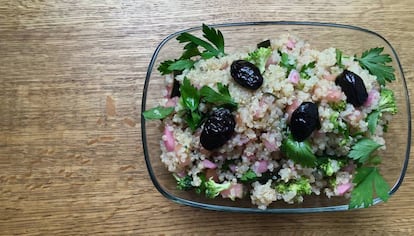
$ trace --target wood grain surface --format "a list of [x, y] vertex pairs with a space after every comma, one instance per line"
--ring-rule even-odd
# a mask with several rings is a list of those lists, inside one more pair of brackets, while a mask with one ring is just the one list
[[117, 235], [171, 235], [203, 234], [238, 235], [414, 235], [414, 168], [410, 165], [403, 185], [388, 203], [360, 211], [333, 213], [294, 215], [265, 215], [222, 213], [182, 206], [167, 200], [156, 190], [150, 180], [144, 163], [140, 132], [140, 103], [146, 69], [156, 45], [171, 32], [206, 23], [276, 20], [321, 21], [356, 25], [376, 31], [388, 39], [398, 52], [411, 91], [414, 86], [414, 7], [411, 0], [330, 1], [270, 0], [249, 1], [245, 0], [209, 1], [161, 0], [157, 1], [129, 0], [12, 0], [0, 0], [0, 235], [94, 235], [98, 234]]

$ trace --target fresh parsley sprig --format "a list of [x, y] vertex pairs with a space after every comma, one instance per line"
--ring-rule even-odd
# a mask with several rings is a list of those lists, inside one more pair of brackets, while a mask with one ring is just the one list
[[361, 67], [368, 70], [371, 74], [376, 76], [377, 80], [380, 85], [385, 86], [386, 82], [392, 82], [395, 78], [394, 71], [395, 71], [393, 67], [386, 64], [392, 61], [392, 59], [389, 54], [380, 54], [383, 52], [384, 48], [375, 47], [363, 52], [360, 58], [356, 57], [356, 59], [359, 63]]
[[307, 64], [303, 65], [299, 73], [300, 73], [300, 77], [304, 79], [309, 79], [310, 77], [309, 73], [308, 75], [308, 70], [311, 69], [315, 68], [316, 61], [313, 61]]
[[184, 117], [186, 121], [190, 128], [194, 131], [199, 127], [200, 127], [206, 115], [199, 111], [199, 104], [203, 101], [210, 104], [217, 106], [226, 106], [230, 108], [237, 108], [238, 104], [234, 101], [229, 92], [228, 87], [220, 83], [217, 83], [218, 92], [208, 86], [204, 86], [199, 90], [190, 83], [189, 79], [185, 77], [180, 87], [181, 96], [180, 100], [184, 108]]
[[245, 182], [247, 182], [252, 181], [257, 179], [257, 174], [252, 170], [250, 169], [247, 171], [241, 176], [240, 181]]
[[378, 197], [384, 201], [386, 201], [390, 198], [388, 193], [390, 188], [388, 184], [379, 172], [379, 169], [376, 167], [360, 167], [356, 170], [356, 174], [353, 180], [355, 186], [351, 193], [351, 197], [349, 205], [349, 209], [372, 206], [373, 200], [374, 189]]
[[200, 93], [198, 89], [192, 85], [187, 77], [185, 77], [180, 87], [180, 91], [181, 95], [180, 100], [184, 108], [184, 118], [189, 126], [193, 131], [197, 129], [201, 124], [203, 119], [203, 115], [198, 109], [201, 97]]
[[287, 75], [289, 75], [289, 74], [292, 69], [296, 69], [296, 61], [290, 59], [288, 54], [283, 52], [279, 52], [281, 56], [280, 66], [286, 68], [287, 70]]
[[179, 59], [173, 60], [168, 60], [161, 63], [158, 69], [162, 75], [169, 74], [175, 71], [181, 72], [187, 69], [191, 69], [195, 63], [199, 59], [194, 59], [194, 57], [200, 56], [201, 58], [206, 59], [213, 57], [220, 57], [225, 55], [224, 47], [225, 48], [224, 38], [221, 31], [203, 24], [202, 27], [203, 36], [206, 40], [195, 36], [187, 32], [181, 33], [176, 39], [181, 43], [185, 43], [184, 50], [182, 54]]
[[382, 146], [382, 145], [368, 138], [362, 138], [352, 146], [351, 150], [348, 155], [351, 159], [355, 160], [362, 164], [366, 163], [372, 155], [378, 148]]
[[344, 69], [345, 67], [342, 63], [342, 54], [343, 54], [341, 50], [337, 49], [335, 49], [336, 59], [336, 64], [339, 68]]
[[315, 167], [317, 163], [317, 159], [315, 155], [312, 150], [312, 148], [310, 144], [307, 140], [301, 142], [295, 141], [290, 133], [282, 142], [281, 148], [281, 152], [296, 163], [301, 165], [305, 167]]
[[170, 115], [174, 110], [174, 107], [168, 107], [159, 106], [155, 107], [145, 111], [142, 113], [145, 119], [148, 120], [154, 120], [163, 119]]
[[378, 125], [378, 123], [383, 113], [388, 113], [393, 115], [397, 113], [398, 110], [394, 93], [391, 89], [382, 88], [380, 94], [380, 98], [378, 104], [378, 108], [377, 108], [368, 115], [367, 120], [369, 130], [371, 134], [374, 134], [376, 129]]
[[226, 86], [221, 83], [217, 83], [218, 92], [217, 92], [213, 89], [212, 88], [207, 86], [203, 86], [200, 90], [200, 94], [203, 98], [206, 101], [220, 106], [221, 105], [228, 106], [232, 108], [237, 108], [237, 104], [230, 95], [228, 88], [228, 86]]
[[351, 193], [351, 197], [349, 205], [349, 209], [363, 207], [367, 207], [373, 204], [374, 190], [378, 197], [384, 201], [387, 201], [389, 197], [388, 193], [390, 189], [388, 184], [379, 172], [379, 170], [377, 166], [381, 161], [380, 157], [374, 154], [377, 149], [382, 146], [373, 140], [366, 138], [361, 139], [353, 145], [348, 156], [353, 159], [364, 165], [357, 168], [353, 182], [355, 186]]

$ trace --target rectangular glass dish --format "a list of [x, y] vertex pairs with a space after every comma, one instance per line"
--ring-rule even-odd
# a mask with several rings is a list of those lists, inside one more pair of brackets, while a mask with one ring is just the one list
[[[351, 55], [365, 51], [371, 48], [384, 47], [384, 52], [390, 55], [392, 59], [392, 66], [395, 70], [395, 81], [387, 84], [387, 88], [393, 89], [398, 109], [398, 113], [393, 117], [384, 136], [386, 143], [387, 149], [379, 152], [383, 160], [380, 166], [381, 174], [391, 187], [389, 195], [394, 194], [402, 183], [408, 164], [411, 142], [411, 118], [409, 97], [403, 72], [396, 52], [387, 40], [380, 35], [369, 30], [353, 26], [326, 23], [308, 22], [253, 22], [210, 25], [224, 33], [226, 53], [238, 52], [242, 48], [254, 46], [265, 39], [274, 38], [281, 34], [288, 33], [295, 35], [309, 43], [315, 49], [321, 50], [331, 47], [341, 49], [344, 53]], [[210, 199], [193, 191], [183, 191], [177, 189], [177, 182], [161, 161], [160, 157], [161, 153], [160, 143], [163, 133], [159, 121], [147, 121], [141, 114], [141, 121], [142, 141], [146, 163], [151, 180], [159, 192], [167, 198], [178, 203], [190, 206], [213, 210], [236, 212], [278, 213], [299, 213], [337, 211], [343, 211], [348, 210], [349, 199], [338, 197], [327, 198], [324, 194], [306, 196], [302, 203], [289, 204], [282, 201], [276, 201], [263, 210], [252, 204], [249, 197], [234, 201], [220, 198]], [[183, 51], [183, 45], [174, 39], [182, 33], [187, 32], [198, 36], [202, 34], [201, 27], [195, 27], [174, 33], [165, 38], [157, 47], [150, 61], [143, 90], [141, 112], [158, 105], [163, 96], [161, 91], [165, 91], [165, 77], [160, 74], [157, 69], [161, 62], [180, 57]], [[383, 201], [379, 198], [374, 198], [373, 206]]]

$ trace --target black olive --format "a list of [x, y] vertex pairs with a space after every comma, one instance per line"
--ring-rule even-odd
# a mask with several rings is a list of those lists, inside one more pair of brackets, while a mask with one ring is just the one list
[[200, 142], [203, 147], [208, 150], [212, 150], [220, 147], [226, 143], [230, 139], [234, 132], [235, 126], [235, 120], [229, 109], [225, 108], [218, 108], [209, 116], [204, 125], [202, 132], [200, 136]]
[[267, 171], [263, 173], [262, 173], [261, 177], [258, 177], [257, 180], [260, 184], [265, 184], [267, 183], [269, 179], [274, 179], [272, 180], [279, 178], [278, 173], [281, 168], [282, 167], [278, 167], [274, 169], [276, 170], [271, 171]]
[[179, 91], [180, 85], [180, 84], [178, 80], [174, 79], [173, 86], [171, 91], [170, 98], [176, 97], [176, 96], [180, 97], [181, 93], [180, 95], [180, 89]]
[[340, 86], [342, 90], [345, 94], [347, 98], [347, 102], [355, 106], [356, 107], [358, 107], [364, 104], [368, 97], [368, 94], [366, 88], [362, 79], [356, 74], [350, 71], [346, 70], [345, 70], [339, 75], [338, 75], [335, 81], [335, 84]]
[[231, 65], [231, 75], [236, 82], [243, 87], [248, 89], [255, 90], [259, 88], [263, 83], [263, 78], [261, 74], [259, 69], [253, 64], [247, 61], [243, 60], [235, 60]]
[[257, 44], [257, 48], [263, 48], [261, 47], [266, 48], [271, 47], [271, 43], [270, 40], [267, 40], [263, 41]]
[[321, 125], [320, 124], [318, 108], [316, 104], [311, 102], [303, 102], [297, 109], [292, 112], [290, 123], [290, 129], [293, 137], [296, 141], [300, 142], [304, 140], [310, 136], [315, 129], [320, 129]]

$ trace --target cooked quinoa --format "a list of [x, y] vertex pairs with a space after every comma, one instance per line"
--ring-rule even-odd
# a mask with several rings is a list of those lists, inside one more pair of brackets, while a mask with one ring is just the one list
[[[304, 201], [306, 195], [324, 195], [328, 197], [339, 196], [349, 197], [354, 186], [352, 182], [355, 163], [350, 159], [340, 159], [348, 154], [356, 140], [352, 135], [344, 136], [343, 129], [347, 128], [354, 133], [368, 133], [367, 115], [378, 106], [380, 86], [376, 77], [360, 66], [353, 56], [342, 56], [342, 66], [337, 65], [336, 48], [328, 48], [321, 51], [314, 49], [306, 42], [293, 35], [287, 34], [270, 41], [272, 54], [268, 59], [263, 74], [263, 83], [257, 91], [244, 88], [234, 81], [230, 72], [230, 66], [234, 61], [247, 59], [250, 51], [232, 53], [218, 58], [202, 59], [198, 60], [191, 69], [184, 70], [182, 74], [175, 76], [171, 74], [165, 76], [166, 88], [165, 97], [160, 105], [167, 107], [174, 106], [174, 113], [163, 120], [164, 134], [160, 142], [161, 152], [161, 160], [169, 170], [178, 178], [189, 176], [192, 187], [199, 187], [207, 177], [218, 183], [230, 183], [229, 187], [220, 192], [221, 197], [237, 200], [237, 198], [249, 197], [252, 203], [261, 209], [266, 209], [273, 201], [283, 201], [289, 203], [296, 203]], [[203, 129], [203, 124], [194, 131], [189, 127], [182, 116], [184, 108], [179, 98], [168, 97], [175, 79], [182, 85], [186, 77], [196, 89], [207, 86], [217, 91], [218, 82], [227, 87], [232, 99], [239, 105], [232, 112], [236, 124], [231, 138], [220, 147], [213, 150], [206, 150], [200, 143], [200, 135]], [[282, 143], [286, 137], [292, 112], [303, 102], [311, 102], [317, 104], [320, 126], [305, 140], [309, 142], [313, 155], [330, 157], [329, 162], [331, 174], [324, 172], [319, 165], [307, 167], [288, 159], [281, 149]], [[358, 75], [362, 79], [368, 93], [368, 99], [362, 106], [358, 107], [346, 102], [347, 96], [335, 82], [335, 78], [344, 71], [344, 68]], [[383, 127], [391, 116], [382, 116], [374, 133], [369, 136], [385, 149], [385, 142], [383, 138]], [[207, 114], [217, 109], [208, 104], [201, 102], [198, 110]], [[287, 54], [289, 62], [295, 67], [289, 70], [281, 64], [281, 53]], [[315, 64], [304, 71], [300, 71], [305, 65]], [[293, 187], [300, 184], [301, 189]], [[342, 104], [343, 108], [336, 108]]]

